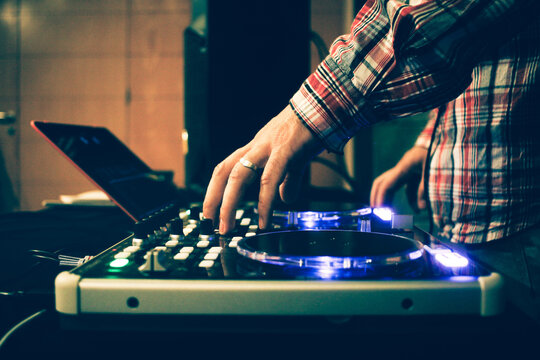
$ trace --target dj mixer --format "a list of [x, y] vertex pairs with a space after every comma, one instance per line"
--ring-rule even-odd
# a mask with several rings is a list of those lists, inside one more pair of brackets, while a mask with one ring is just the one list
[[251, 203], [236, 211], [236, 229], [227, 236], [219, 235], [211, 220], [202, 218], [200, 208], [197, 204], [181, 210], [172, 205], [136, 223], [132, 234], [80, 266], [59, 274], [56, 280], [56, 308], [64, 316], [73, 317], [93, 315], [218, 315], [338, 316], [459, 314], [464, 315], [487, 316], [499, 314], [503, 310], [502, 281], [499, 275], [477, 265], [466, 256], [414, 225], [412, 216], [399, 215], [386, 208], [362, 208], [344, 211], [274, 211], [271, 229], [259, 231], [256, 207]]
[[163, 178], [106, 128], [33, 120], [32, 127], [129, 216], [134, 222], [133, 234], [74, 269], [57, 274], [55, 285], [56, 308], [63, 318], [73, 320], [98, 318], [100, 324], [108, 318], [126, 317], [135, 321], [152, 317], [232, 317], [236, 319], [248, 317], [348, 317], [422, 315], [460, 315], [487, 316], [502, 313], [504, 303], [502, 278], [499, 274], [479, 266], [464, 253], [415, 226], [412, 216], [396, 214], [390, 209], [357, 207], [339, 208], [307, 206], [304, 211], [280, 210], [273, 213], [272, 226], [264, 231], [258, 229], [258, 216], [255, 205], [247, 203], [236, 211], [236, 229], [225, 237], [217, 233], [211, 220], [201, 218], [200, 204], [193, 203], [189, 194]]

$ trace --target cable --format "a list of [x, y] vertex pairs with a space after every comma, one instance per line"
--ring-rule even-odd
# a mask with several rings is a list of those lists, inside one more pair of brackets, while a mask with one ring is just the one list
[[[357, 183], [349, 174], [342, 154], [338, 158], [338, 164], [332, 162], [328, 160], [321, 157], [317, 157], [311, 161], [320, 163], [328, 167], [343, 177], [343, 178], [351, 188], [353, 192], [357, 194], [361, 193], [359, 187]], [[329, 54], [329, 50], [322, 37], [315, 31], [311, 31], [310, 39], [313, 43], [317, 49], [319, 57], [321, 61], [325, 59]]]
[[314, 31], [311, 31], [311, 32], [310, 40], [313, 42], [317, 49], [319, 57], [321, 61], [329, 55], [328, 47], [326, 45], [324, 41], [320, 35]]
[[70, 266], [75, 267], [81, 265], [91, 259], [94, 256], [87, 255], [83, 257], [79, 257], [67, 255], [59, 254], [60, 250], [53, 252], [46, 251], [34, 249], [27, 251], [32, 254], [32, 256], [39, 259], [52, 261], [61, 266]]
[[21, 328], [40, 316], [41, 316], [48, 310], [44, 309], [43, 309], [29, 316], [18, 323], [9, 330], [0, 340], [0, 352], [5, 344], [12, 335]]
[[[333, 170], [344, 178], [344, 179], [355, 193], [359, 194], [359, 188], [355, 180], [349, 175], [342, 154], [338, 159], [339, 164], [334, 163], [323, 158], [319, 156], [311, 161], [316, 162], [323, 164]], [[315, 31], [311, 31], [310, 35], [310, 39], [315, 46], [318, 52], [319, 57], [321, 61], [325, 59], [329, 54], [329, 51], [327, 46], [321, 36]]]
[[429, 194], [429, 185], [430, 171], [431, 155], [433, 148], [433, 144], [435, 139], [437, 127], [439, 126], [440, 120], [440, 114], [444, 113], [446, 105], [440, 107], [434, 122], [433, 128], [429, 145], [426, 160], [424, 166], [424, 195], [426, 203], [426, 207], [429, 219], [429, 233], [433, 235], [434, 227], [433, 210], [431, 204], [431, 200]]

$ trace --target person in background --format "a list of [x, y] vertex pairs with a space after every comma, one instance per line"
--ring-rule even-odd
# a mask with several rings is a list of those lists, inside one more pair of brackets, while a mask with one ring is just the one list
[[324, 150], [340, 153], [349, 139], [366, 127], [390, 119], [433, 110], [431, 119], [411, 150], [406, 153], [399, 163], [374, 181], [371, 196], [371, 206], [387, 205], [394, 191], [415, 176], [423, 173], [419, 188], [419, 207], [427, 207], [440, 234], [455, 243], [479, 244], [505, 238], [536, 225], [540, 220], [540, 146], [536, 124], [540, 119], [537, 101], [539, 94], [540, 37], [539, 2], [532, 0], [479, 0], [425, 1], [408, 4], [393, 0], [368, 0], [356, 16], [349, 34], [338, 38], [331, 46], [330, 54], [306, 80], [285, 109], [268, 123], [248, 144], [234, 152], [216, 167], [208, 187], [203, 206], [203, 216], [219, 221], [219, 232], [226, 235], [234, 226], [234, 214], [246, 186], [260, 180], [259, 204], [259, 227], [265, 229], [271, 221], [272, 203], [278, 193], [285, 202], [293, 201], [304, 169], [312, 157]]

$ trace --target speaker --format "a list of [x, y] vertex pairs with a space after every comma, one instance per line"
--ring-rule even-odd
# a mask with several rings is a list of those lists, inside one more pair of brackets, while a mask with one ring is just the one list
[[211, 176], [214, 167], [233, 151], [249, 142], [261, 127], [284, 108], [310, 72], [310, 2], [306, 0], [241, 0], [235, 1], [213, 0], [192, 0], [192, 20], [184, 35], [185, 65], [184, 69], [185, 101], [185, 129], [187, 133], [186, 187], [205, 189]]

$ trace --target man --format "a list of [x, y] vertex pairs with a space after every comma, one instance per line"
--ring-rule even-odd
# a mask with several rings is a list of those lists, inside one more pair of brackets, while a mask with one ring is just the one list
[[537, 103], [540, 93], [540, 0], [442, 0], [426, 1], [414, 6], [391, 0], [368, 0], [355, 18], [349, 35], [338, 38], [331, 47], [330, 54], [304, 83], [285, 109], [273, 119], [245, 146], [237, 150], [217, 166], [208, 187], [203, 208], [203, 216], [216, 220], [219, 212], [219, 232], [226, 235], [234, 226], [236, 209], [246, 185], [260, 180], [259, 208], [259, 228], [265, 228], [271, 222], [272, 202], [278, 193], [285, 202], [293, 200], [299, 185], [302, 172], [309, 160], [324, 149], [340, 152], [347, 141], [364, 127], [395, 117], [436, 109], [414, 147], [406, 153], [396, 166], [374, 180], [370, 205], [376, 206], [389, 202], [394, 191], [417, 174], [423, 173], [418, 190], [420, 207], [427, 207], [437, 236], [467, 248], [467, 254], [478, 262], [499, 272], [504, 276], [510, 302], [540, 324], [540, 230], [540, 143], [537, 130], [540, 117]]
[[372, 192], [372, 206], [380, 205], [389, 199], [391, 193], [427, 160], [426, 174], [427, 206], [433, 213], [433, 221], [450, 240], [462, 243], [481, 243], [506, 237], [536, 224], [540, 219], [540, 150], [532, 131], [539, 116], [533, 101], [538, 94], [538, 75], [540, 34], [537, 2], [524, 0], [430, 1], [414, 6], [391, 0], [368, 0], [355, 19], [349, 35], [338, 38], [331, 47], [330, 55], [305, 82], [284, 110], [264, 127], [250, 143], [234, 152], [217, 166], [208, 187], [203, 210], [203, 216], [215, 219], [219, 211], [219, 228], [221, 233], [228, 233], [234, 226], [234, 211], [247, 184], [260, 180], [259, 211], [259, 227], [264, 228], [269, 224], [273, 200], [277, 192], [286, 203], [294, 198], [302, 172], [309, 160], [324, 149], [340, 152], [347, 141], [364, 127], [390, 118], [439, 108], [415, 145], [397, 166], [376, 180]]

